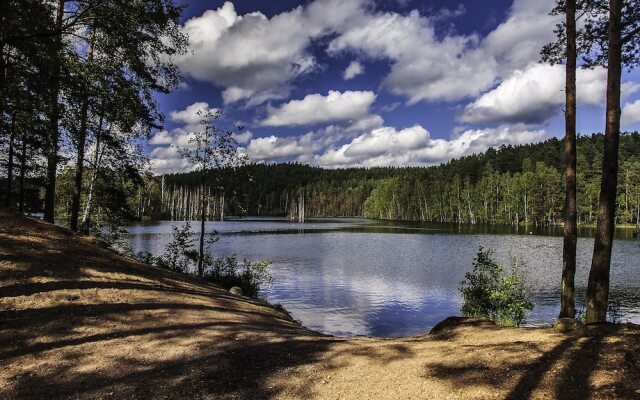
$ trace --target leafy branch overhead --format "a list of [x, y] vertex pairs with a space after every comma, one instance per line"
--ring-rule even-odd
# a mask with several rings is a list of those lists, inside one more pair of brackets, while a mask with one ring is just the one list
[[[582, 68], [593, 68], [597, 66], [607, 67], [608, 42], [609, 8], [608, 0], [578, 0], [576, 4], [577, 40], [577, 46]], [[640, 64], [640, 0], [625, 0], [622, 5], [621, 35], [622, 43], [622, 63], [630, 69]], [[566, 22], [557, 24], [554, 31], [557, 37], [556, 41], [545, 45], [541, 52], [541, 59], [552, 64], [562, 63], [566, 58]], [[558, 15], [563, 14], [566, 6], [565, 0], [558, 0], [551, 14]]]
[[239, 145], [234, 136], [233, 131], [220, 129], [215, 123], [222, 115], [221, 111], [216, 109], [201, 109], [196, 113], [200, 118], [200, 123], [199, 128], [193, 131], [188, 141], [189, 145], [178, 149], [182, 156], [193, 163], [197, 171], [206, 174], [206, 172], [213, 169], [234, 168], [247, 164], [247, 155], [239, 152]]

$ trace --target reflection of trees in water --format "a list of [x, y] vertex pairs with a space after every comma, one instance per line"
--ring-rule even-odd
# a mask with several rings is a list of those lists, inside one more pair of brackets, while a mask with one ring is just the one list
[[[363, 324], [371, 331], [400, 335], [404, 332], [416, 332], [416, 324], [423, 331], [447, 316], [457, 314], [461, 303], [456, 288], [469, 268], [478, 245], [496, 248], [496, 258], [507, 264], [511, 256], [522, 257], [530, 267], [530, 277], [536, 307], [527, 320], [531, 323], [545, 323], [556, 317], [559, 295], [558, 284], [562, 246], [561, 236], [530, 235], [522, 228], [498, 226], [446, 224], [426, 224], [389, 221], [373, 221], [344, 219], [310, 220], [303, 224], [293, 223], [285, 219], [268, 219], [215, 222], [210, 225], [219, 230], [222, 239], [209, 249], [218, 256], [241, 254], [252, 260], [271, 259], [275, 264], [270, 270], [275, 280], [272, 290], [264, 292], [268, 299], [281, 303], [294, 314], [294, 318], [318, 322], [309, 325], [325, 331], [330, 331], [326, 315], [353, 321], [350, 329], [342, 323], [334, 332], [367, 332], [356, 329]], [[635, 266], [640, 258], [640, 248], [635, 241], [620, 240], [615, 243], [611, 294], [612, 300], [620, 299], [622, 312], [640, 323], [640, 271]], [[159, 242], [171, 236], [152, 233], [167, 231], [164, 225], [140, 225], [133, 228], [132, 247], [143, 246], [151, 250], [164, 248]], [[578, 244], [577, 299], [583, 300], [592, 248], [592, 238], [580, 237]], [[145, 234], [134, 234], [137, 228]]]

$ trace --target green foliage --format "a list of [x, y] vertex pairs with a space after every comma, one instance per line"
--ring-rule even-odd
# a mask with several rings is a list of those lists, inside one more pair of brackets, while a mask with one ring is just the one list
[[[246, 164], [247, 156], [238, 152], [238, 144], [231, 131], [223, 131], [216, 126], [215, 121], [222, 115], [219, 110], [210, 110], [205, 107], [197, 112], [200, 119], [200, 129], [195, 130], [189, 140], [190, 146], [177, 149], [181, 155], [193, 163], [200, 175], [199, 211], [198, 215], [203, 227], [206, 219], [206, 213], [208, 200], [206, 182], [208, 172], [225, 168], [234, 169], [239, 166]], [[205, 268], [204, 240], [205, 236], [204, 227], [200, 232], [197, 266], [198, 275], [203, 277]]]
[[123, 253], [128, 254], [131, 252], [129, 244], [129, 237], [127, 228], [124, 225], [113, 223], [101, 227], [92, 231], [91, 235], [111, 247]]
[[[96, 176], [96, 182], [93, 199], [93, 211], [87, 225], [85, 233], [90, 234], [120, 249], [124, 250], [127, 238], [126, 226], [128, 222], [136, 218], [139, 206], [135, 200], [138, 189], [136, 178], [122, 173], [112, 168], [103, 168], [100, 174]], [[62, 218], [62, 223], [69, 222], [66, 217], [70, 207], [74, 184], [73, 180], [76, 168], [66, 167], [59, 173], [56, 188], [56, 196], [57, 200], [56, 215]], [[84, 193], [81, 197], [81, 210], [87, 209], [88, 196]], [[84, 184], [88, 188], [91, 179], [90, 172], [85, 170], [84, 177]]]
[[[576, 9], [579, 20], [576, 34], [577, 48], [582, 68], [593, 68], [597, 66], [607, 66], [608, 42], [609, 0], [576, 0]], [[622, 54], [622, 60], [623, 66], [632, 69], [640, 64], [640, 0], [625, 0], [622, 5], [621, 16], [621, 35], [623, 39]], [[541, 52], [542, 61], [549, 62], [553, 64], [561, 63], [566, 57], [566, 23], [563, 21], [555, 27], [556, 41], [545, 45]], [[551, 15], [562, 15], [565, 11], [565, 0], [556, 0], [556, 5], [551, 11]]]
[[198, 111], [197, 114], [200, 118], [200, 129], [194, 131], [189, 141], [189, 146], [178, 149], [179, 153], [185, 158], [192, 162], [196, 167], [196, 169], [205, 179], [207, 171], [225, 168], [236, 168], [246, 163], [247, 156], [238, 153], [238, 143], [235, 139], [232, 131], [220, 129], [214, 122], [222, 116], [219, 110], [210, 110], [205, 108]]
[[[234, 286], [241, 287], [245, 296], [257, 297], [261, 286], [272, 284], [272, 279], [267, 269], [270, 263], [269, 259], [255, 262], [245, 260], [239, 261], [236, 256], [224, 257], [214, 257], [206, 253], [204, 260], [204, 275], [205, 279], [229, 289]], [[136, 255], [138, 260], [177, 272], [195, 274], [199, 255], [195, 247], [196, 240], [189, 221], [180, 226], [172, 225], [172, 241], [166, 246], [165, 251], [160, 257], [154, 257], [149, 253], [144, 252]], [[208, 245], [218, 240], [217, 232], [212, 232], [207, 241]]]
[[228, 289], [234, 286], [238, 286], [243, 290], [243, 294], [254, 298], [258, 296], [258, 293], [262, 285], [269, 285], [273, 282], [267, 268], [270, 263], [269, 259], [256, 262], [252, 262], [245, 259], [241, 262], [234, 256], [228, 257], [212, 258], [207, 260], [207, 267], [205, 271], [205, 278]]
[[[56, 169], [61, 165], [77, 164], [80, 170], [85, 163], [104, 184], [117, 186], [121, 177], [143, 171], [142, 147], [152, 130], [160, 128], [164, 118], [158, 107], [156, 93], [169, 93], [179, 83], [179, 71], [174, 59], [187, 50], [188, 38], [179, 26], [185, 4], [178, 4], [172, 0], [52, 0], [1, 0], [0, 5], [0, 164], [7, 167], [7, 179], [2, 186], [7, 204], [20, 210], [39, 211], [42, 202], [34, 186], [45, 186], [45, 217], [64, 216], [72, 206], [73, 229], [79, 213], [79, 196], [85, 202], [89, 188], [80, 173], [74, 190], [57, 199], [63, 206], [54, 211], [56, 189]], [[99, 187], [91, 202], [112, 203], [111, 190], [101, 191]], [[88, 207], [88, 220], [100, 219], [92, 213], [105, 206]], [[91, 160], [84, 156], [89, 148], [96, 157]], [[132, 193], [124, 193], [127, 199]]]
[[[464, 223], [549, 225], [560, 222], [563, 214], [563, 143], [555, 138], [540, 143], [518, 146], [507, 146], [454, 160], [442, 165], [430, 167], [325, 169], [298, 164], [254, 164], [241, 167], [210, 170], [206, 176], [208, 220], [219, 217], [223, 202], [226, 215], [285, 216], [299, 193], [305, 192], [306, 217], [339, 216]], [[202, 174], [198, 171], [161, 177], [143, 176], [141, 186], [136, 187], [131, 178], [113, 179], [118, 172], [105, 166], [100, 169], [94, 218], [99, 219], [113, 201], [116, 190], [128, 197], [128, 205], [118, 208], [136, 218], [185, 220], [196, 217], [198, 191], [202, 184]], [[603, 141], [601, 134], [578, 137], [578, 219], [580, 224], [595, 224], [598, 207]], [[618, 192], [617, 223], [637, 224], [640, 218], [640, 133], [623, 133], [620, 138], [620, 163]], [[72, 192], [72, 171], [63, 170], [59, 181], [63, 188], [58, 194], [59, 215], [65, 215]], [[37, 198], [28, 200], [28, 204], [42, 204]], [[0, 185], [1, 194], [6, 185]], [[81, 203], [86, 205], [86, 195]]]
[[172, 225], [172, 241], [167, 245], [163, 254], [157, 261], [158, 265], [174, 271], [185, 273], [189, 271], [190, 267], [197, 259], [197, 252], [193, 249], [195, 242], [189, 220], [181, 226]]
[[533, 304], [529, 299], [526, 292], [522, 272], [523, 262], [513, 262], [510, 271], [506, 271], [496, 260], [492, 258], [493, 253], [492, 249], [484, 250], [481, 246], [474, 261], [472, 272], [465, 273], [465, 280], [461, 282], [460, 290], [463, 297], [462, 314], [468, 317], [487, 317], [499, 325], [512, 326], [520, 326], [525, 320], [526, 313], [533, 309]]
[[[543, 142], [518, 146], [506, 146], [453, 160], [445, 164], [430, 167], [325, 169], [298, 164], [257, 164], [211, 171], [206, 177], [205, 185], [220, 189], [210, 191], [209, 204], [219, 204], [223, 192], [226, 215], [286, 215], [300, 192], [305, 192], [305, 214], [309, 217], [347, 216], [420, 221], [497, 224], [548, 225], [560, 223], [564, 207], [563, 143], [554, 138]], [[578, 219], [581, 224], [594, 224], [597, 215], [603, 142], [603, 135], [578, 136]], [[620, 139], [620, 166], [617, 209], [618, 223], [637, 223], [640, 215], [640, 133], [623, 133]], [[149, 210], [174, 219], [189, 218], [189, 207], [181, 207], [182, 199], [193, 198], [202, 184], [200, 172], [164, 176], [164, 197], [158, 193], [163, 178], [157, 177], [153, 187], [156, 193], [146, 192], [152, 205]], [[212, 207], [208, 219], [218, 216], [220, 207]]]

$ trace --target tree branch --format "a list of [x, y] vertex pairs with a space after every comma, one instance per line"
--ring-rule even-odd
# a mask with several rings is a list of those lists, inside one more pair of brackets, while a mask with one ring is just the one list
[[622, 37], [622, 42], [625, 43], [632, 39], [634, 36], [640, 33], [640, 25], [633, 30]]

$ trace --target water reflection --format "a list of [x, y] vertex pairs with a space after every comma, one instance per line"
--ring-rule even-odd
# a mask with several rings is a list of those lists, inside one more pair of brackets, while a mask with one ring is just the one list
[[[511, 227], [402, 223], [383, 221], [336, 219], [315, 220], [302, 224], [279, 219], [252, 219], [207, 223], [207, 230], [218, 230], [221, 239], [208, 250], [217, 255], [236, 255], [253, 260], [269, 258], [275, 262], [270, 268], [275, 284], [261, 293], [271, 302], [281, 303], [307, 327], [334, 335], [403, 336], [424, 333], [445, 317], [458, 314], [461, 301], [457, 288], [471, 264], [479, 246], [495, 248], [497, 259], [507, 264], [511, 257], [521, 257], [528, 265], [528, 283], [534, 296], [535, 308], [528, 318], [529, 324], [538, 325], [552, 321], [558, 313], [558, 285], [561, 273], [562, 238], [557, 229], [536, 230]], [[624, 320], [640, 322], [640, 241], [623, 239], [626, 234], [618, 232], [614, 248], [611, 275], [611, 299], [619, 305], [618, 312]], [[131, 226], [131, 244], [134, 250], [160, 254], [171, 237], [171, 222], [159, 222]], [[579, 298], [583, 298], [591, 259], [593, 239], [582, 236], [578, 242], [578, 269], [576, 279]], [[588, 236], [588, 230], [581, 233]]]

